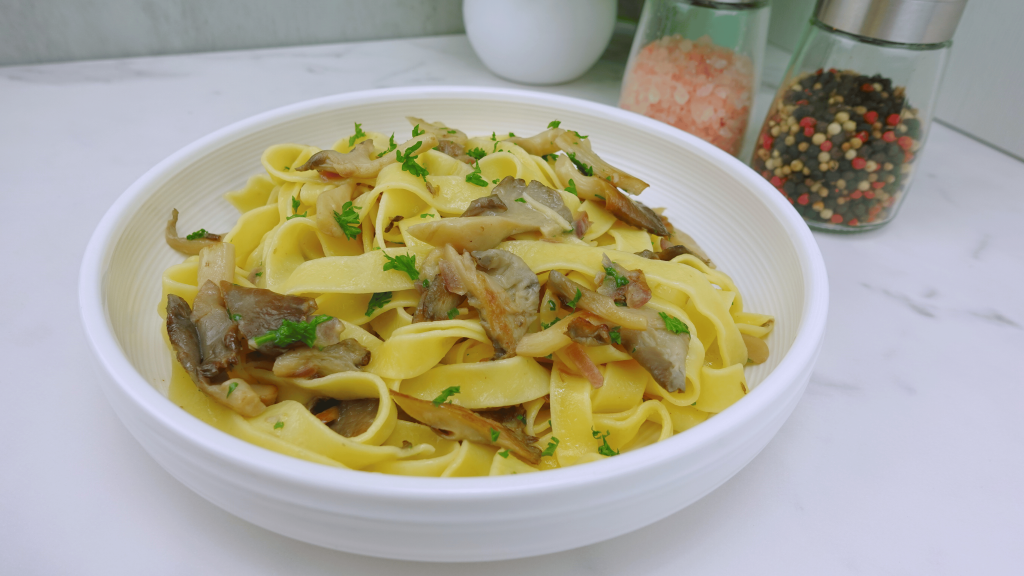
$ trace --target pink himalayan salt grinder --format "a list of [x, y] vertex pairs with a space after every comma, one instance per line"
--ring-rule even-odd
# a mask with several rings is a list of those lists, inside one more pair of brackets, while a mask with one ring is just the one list
[[741, 150], [763, 62], [770, 13], [767, 0], [750, 1], [646, 0], [625, 72], [619, 106], [669, 124], [695, 135], [735, 156]]

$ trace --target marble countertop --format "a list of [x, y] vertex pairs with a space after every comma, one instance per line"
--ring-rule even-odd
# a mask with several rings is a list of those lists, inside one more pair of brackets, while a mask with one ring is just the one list
[[[77, 277], [83, 248], [103, 213], [134, 180], [171, 153], [213, 130], [268, 109], [332, 93], [390, 86], [451, 84], [513, 86], [486, 71], [462, 35], [419, 39], [0, 68], [0, 194], [7, 213], [0, 230], [2, 347], [9, 363], [3, 374], [5, 438], [0, 443], [0, 570], [4, 574], [438, 574], [740, 574], [1019, 574], [1024, 563], [1024, 384], [1019, 363], [1024, 347], [1024, 164], [940, 125], [934, 127], [913, 188], [897, 220], [879, 231], [849, 236], [815, 234], [830, 272], [832, 305], [825, 345], [807, 393], [779, 434], [751, 464], [703, 500], [649, 527], [604, 543], [549, 556], [487, 564], [414, 564], [344, 554], [293, 541], [248, 524], [215, 507], [180, 484], [148, 457], [111, 411], [97, 384], [78, 318]], [[575, 83], [541, 89], [615, 105], [623, 67], [621, 46], [614, 46], [596, 67]]]

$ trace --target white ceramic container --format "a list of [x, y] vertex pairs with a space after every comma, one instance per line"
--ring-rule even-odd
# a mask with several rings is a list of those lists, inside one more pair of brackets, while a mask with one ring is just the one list
[[[129, 431], [168, 472], [215, 505], [268, 530], [325, 547], [379, 557], [437, 561], [477, 561], [540, 555], [593, 543], [632, 531], [682, 509], [722, 484], [758, 454], [789, 416], [805, 388], [821, 344], [826, 320], [828, 291], [825, 267], [812, 235], [790, 205], [765, 180], [733, 157], [675, 128], [630, 112], [581, 100], [533, 92], [463, 87], [413, 87], [344, 94], [296, 104], [244, 120], [197, 141], [159, 164], [134, 183], [106, 213], [87, 247], [79, 277], [82, 321], [99, 365], [104, 392]], [[727, 410], [690, 430], [655, 445], [595, 463], [533, 474], [490, 478], [422, 478], [391, 476], [326, 467], [267, 451], [211, 428], [174, 405], [164, 395], [171, 368], [158, 311], [161, 270], [182, 258], [163, 243], [163, 227], [172, 206], [182, 211], [182, 229], [228, 230], [238, 215], [220, 196], [260, 170], [259, 155], [271, 143], [302, 142], [327, 147], [357, 121], [374, 130], [408, 132], [405, 115], [442, 120], [471, 134], [511, 131], [526, 135], [544, 129], [551, 119], [590, 135], [598, 154], [652, 184], [641, 198], [650, 206], [667, 206], [671, 220], [696, 238], [742, 289], [747, 309], [776, 315], [776, 327], [768, 341], [772, 353], [768, 363], [747, 369], [751, 392]]]
[[596, 63], [609, 43], [614, 29], [617, 7], [615, 0], [463, 0], [463, 15], [467, 36], [477, 55], [492, 72], [499, 76], [516, 82], [541, 85], [558, 84], [571, 81], [582, 75]]

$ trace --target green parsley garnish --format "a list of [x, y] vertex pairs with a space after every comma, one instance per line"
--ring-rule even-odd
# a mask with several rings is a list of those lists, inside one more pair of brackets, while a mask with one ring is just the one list
[[226, 395], [226, 397], [230, 397], [230, 396], [234, 391], [237, 388], [238, 384], [237, 382], [232, 382], [229, 386], [228, 391]]
[[492, 181], [493, 184], [498, 184], [499, 180], [500, 179], [495, 179], [493, 180]]
[[193, 240], [202, 239], [206, 237], [208, 233], [204, 228], [187, 235], [186, 238], [188, 240]]
[[423, 213], [425, 214], [421, 214], [419, 218], [424, 219], [428, 217], [434, 217], [435, 215], [431, 213]]
[[397, 148], [394, 138], [394, 133], [391, 134], [389, 141], [389, 147], [384, 151], [377, 155], [377, 158], [380, 158]]
[[516, 137], [514, 133], [513, 132], [509, 132], [508, 135], [510, 138], [515, 137]]
[[554, 129], [559, 127], [560, 125], [560, 121], [558, 120], [554, 120], [547, 125], [548, 129]]
[[316, 315], [309, 321], [296, 322], [285, 318], [280, 327], [255, 338], [256, 345], [260, 346], [270, 343], [278, 347], [284, 347], [297, 342], [301, 342], [312, 348], [316, 338], [316, 329], [318, 325], [334, 318], [327, 315]]
[[361, 232], [359, 225], [359, 216], [355, 210], [361, 210], [361, 207], [353, 206], [353, 202], [349, 201], [343, 204], [343, 210], [340, 214], [336, 211], [332, 211], [335, 220], [341, 229], [347, 239], [355, 239]]
[[450, 320], [455, 318], [455, 317], [459, 316], [459, 312], [458, 308], [453, 308], [447, 312], [447, 315]]
[[605, 197], [602, 196], [598, 194], [595, 194], [595, 197], [601, 199], [601, 200], [605, 200]]
[[575, 131], [572, 132], [579, 138], [582, 139], [586, 139], [589, 137], [586, 135], [582, 135]]
[[290, 169], [290, 167], [288, 166], [284, 166], [284, 170], [286, 171], [289, 171]]
[[277, 429], [282, 429], [284, 426], [284, 422], [280, 421], [278, 421], [274, 426], [273, 428], [276, 430]]
[[354, 146], [356, 140], [366, 136], [366, 134], [361, 128], [361, 123], [354, 123], [355, 127], [355, 131], [354, 135], [350, 137], [349, 142], [349, 147]]
[[435, 398], [432, 402], [436, 408], [437, 407], [446, 402], [452, 395], [457, 394], [461, 392], [461, 386], [453, 386], [447, 388], [442, 391], [440, 395]]
[[492, 132], [492, 135], [490, 139], [493, 141], [497, 141], [496, 137], [496, 133], [494, 132]]
[[541, 156], [542, 159], [546, 161], [557, 161], [557, 153], [553, 153], [551, 154], [546, 154]]
[[545, 330], [557, 323], [560, 319], [561, 318], [557, 318], [552, 321], [552, 322], [548, 323], [540, 322], [542, 330]]
[[229, 310], [229, 315], [230, 319], [234, 322], [239, 322], [242, 318], [243, 317], [239, 314], [231, 314]]
[[307, 213], [302, 213], [304, 214], [295, 214], [286, 217], [286, 221], [296, 218], [301, 217], [307, 217]]
[[519, 414], [515, 416], [515, 418], [521, 421], [525, 426], [526, 422], [527, 424], [525, 415], [521, 414]]
[[257, 272], [254, 276], [257, 278], [261, 276], [262, 276], [263, 272]]
[[577, 196], [578, 198], [578, 194], [576, 186], [573, 179], [569, 179], [569, 185], [565, 190], [570, 193]]
[[629, 285], [629, 280], [625, 277], [618, 273], [613, 266], [609, 266], [604, 268], [607, 276], [612, 278], [615, 281], [616, 287], [623, 287]]
[[502, 457], [507, 459], [509, 455], [509, 451], [510, 450], [506, 449], [505, 450], [498, 452], [498, 455]]
[[482, 187], [486, 187], [487, 181], [482, 177], [479, 164], [477, 165], [472, 173], [466, 176], [465, 181], [474, 185]]
[[626, 303], [622, 301], [616, 300], [615, 303], [616, 306], [621, 307], [626, 307], [627, 305]]
[[569, 158], [581, 173], [587, 176], [593, 176], [594, 172], [592, 167], [576, 159], [576, 153], [568, 153]]
[[542, 457], [545, 456], [553, 456], [556, 449], [559, 443], [559, 438], [552, 436], [550, 441], [545, 449], [542, 453]]
[[488, 154], [481, 148], [477, 147], [466, 152], [467, 155], [473, 158], [478, 161]]
[[568, 307], [575, 309], [582, 295], [581, 289], [577, 288], [575, 297], [571, 300], [566, 303]]
[[622, 327], [616, 326], [610, 330], [610, 339], [613, 343], [621, 345], [621, 336], [620, 332]]
[[457, 130], [447, 129], [446, 132], [448, 134], [456, 134], [457, 132]]
[[557, 306], [554, 300], [549, 300], [549, 309], [553, 311], [557, 310]]
[[421, 129], [420, 128], [419, 124], [416, 124], [413, 129], [412, 132], [412, 137], [414, 138], [425, 133], [425, 131]]
[[383, 271], [394, 270], [407, 273], [412, 281], [419, 279], [419, 273], [415, 266], [416, 256], [407, 254], [398, 256], [393, 258], [385, 253], [384, 256], [388, 261], [383, 266]]
[[663, 319], [666, 329], [674, 334], [682, 334], [680, 333], [690, 334], [687, 325], [680, 320], [663, 312], [659, 312], [659, 316]]
[[375, 310], [381, 309], [386, 305], [390, 303], [393, 295], [392, 292], [383, 292], [379, 293], [375, 293], [372, 295], [365, 313], [367, 317], [371, 316]]
[[520, 197], [521, 198], [516, 198], [515, 201], [518, 202], [526, 204], [527, 202], [524, 198]]
[[422, 285], [424, 289], [425, 289], [429, 288], [430, 284], [430, 282], [427, 278], [422, 281]]
[[610, 431], [606, 431], [603, 435], [592, 428], [592, 434], [595, 439], [603, 441], [602, 445], [598, 447], [598, 453], [605, 456], [614, 456], [619, 454], [619, 451], [613, 450], [608, 443], [607, 438], [610, 434]]
[[426, 177], [429, 173], [427, 169], [417, 163], [412, 153], [421, 148], [422, 142], [418, 142], [408, 148], [407, 147], [404, 156], [401, 151], [396, 151], [396, 157], [398, 161], [402, 166], [402, 170], [410, 173], [411, 175], [423, 178], [426, 183]]
[[496, 442], [500, 435], [500, 433], [496, 430], [492, 428], [490, 430], [490, 434], [491, 442]]
[[301, 206], [301, 202], [294, 195], [291, 202], [293, 210], [293, 215], [286, 217], [286, 221], [298, 217], [307, 217], [308, 211], [302, 214], [297, 213], [298, 208]]

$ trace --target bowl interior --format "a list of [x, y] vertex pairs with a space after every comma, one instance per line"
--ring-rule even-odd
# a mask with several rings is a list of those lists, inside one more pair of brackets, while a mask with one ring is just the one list
[[327, 98], [291, 106], [239, 123], [193, 144], [153, 169], [130, 191], [120, 217], [112, 224], [103, 292], [109, 325], [128, 361], [148, 383], [162, 393], [166, 392], [171, 361], [161, 333], [162, 327], [158, 313], [161, 271], [183, 258], [164, 243], [163, 230], [172, 207], [180, 210], [179, 230], [229, 231], [239, 215], [221, 194], [242, 186], [249, 176], [263, 171], [259, 159], [265, 148], [275, 143], [296, 142], [325, 147], [352, 133], [355, 121], [367, 130], [395, 134], [399, 142], [411, 132], [405, 115], [442, 121], [471, 135], [510, 131], [526, 136], [543, 130], [552, 119], [591, 137], [595, 150], [607, 160], [651, 184], [640, 199], [651, 207], [665, 206], [673, 223], [696, 238], [723, 272], [731, 276], [743, 295], [745, 310], [775, 315], [776, 325], [768, 340], [771, 354], [767, 363], [747, 369], [748, 384], [755, 388], [783, 361], [796, 339], [807, 311], [808, 251], [799, 244], [811, 242], [811, 252], [817, 254], [811, 236], [796, 229], [790, 207], [770, 196], [775, 193], [763, 180], [735, 159], [680, 131], [627, 112], [578, 100], [525, 92], [440, 88], [395, 90]]

